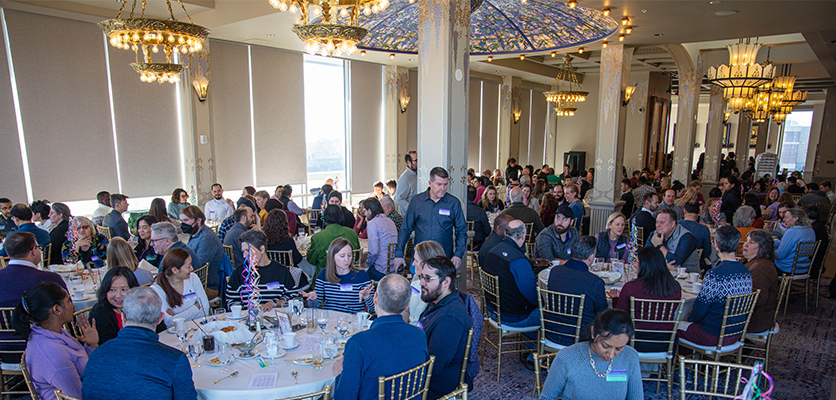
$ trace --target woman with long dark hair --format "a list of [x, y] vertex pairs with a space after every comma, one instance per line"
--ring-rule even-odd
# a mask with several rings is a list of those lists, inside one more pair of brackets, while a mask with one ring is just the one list
[[56, 399], [54, 389], [61, 389], [65, 394], [80, 398], [82, 391], [81, 378], [90, 354], [98, 344], [98, 332], [83, 314], [78, 316], [77, 321], [83, 336], [76, 339], [63, 329], [64, 325], [73, 321], [74, 306], [67, 292], [58, 283], [49, 282], [39, 284], [21, 296], [21, 300], [14, 310], [12, 324], [16, 335], [27, 340], [25, 362], [30, 373], [32, 382], [40, 399]]
[[353, 253], [351, 243], [345, 238], [336, 238], [331, 243], [327, 252], [327, 261], [326, 268], [319, 273], [316, 279], [315, 291], [309, 292], [302, 292], [302, 296], [308, 301], [308, 306], [314, 308], [320, 308], [353, 314], [363, 311], [374, 312], [373, 296], [374, 292], [370, 277], [363, 268], [353, 263]]
[[[658, 300], [681, 300], [682, 293], [680, 285], [673, 277], [667, 268], [666, 261], [661, 251], [657, 247], [641, 247], [637, 253], [639, 264], [639, 271], [637, 279], [626, 283], [621, 290], [620, 294], [613, 289], [609, 293], [613, 299], [613, 307], [629, 313], [631, 308], [631, 298]], [[667, 351], [667, 344], [663, 343], [652, 345], [642, 341], [637, 351], [646, 352], [652, 352]], [[644, 323], [637, 328], [648, 330], [657, 330], [672, 329], [666, 324]], [[663, 334], [658, 337], [662, 340], [670, 339], [670, 335]], [[649, 336], [642, 339], [651, 339]]]
[[540, 206], [540, 216], [541, 220], [545, 226], [551, 226], [554, 222], [555, 215], [556, 211], [559, 206], [559, 203], [556, 197], [550, 192], [543, 194], [543, 200]]
[[755, 212], [755, 217], [752, 226], [757, 229], [762, 229], [764, 226], [764, 222], [763, 215], [758, 197], [750, 192], [744, 195], [743, 205], [751, 207]]
[[361, 202], [362, 209], [365, 210], [365, 214], [361, 214], [361, 218], [367, 220], [366, 231], [368, 238], [368, 256], [365, 265], [367, 272], [373, 279], [378, 280], [382, 279], [388, 273], [396, 272], [394, 269], [389, 271], [388, 258], [388, 248], [391, 243], [397, 243], [398, 239], [398, 232], [397, 228], [392, 220], [386, 216], [378, 199], [371, 197]]
[[598, 315], [593, 324], [583, 333], [587, 340], [562, 349], [555, 358], [549, 370], [540, 400], [556, 400], [561, 397], [565, 399], [615, 399], [640, 400], [644, 398], [638, 352], [627, 344], [635, 331], [631, 317], [623, 310], [609, 309]]
[[170, 248], [163, 258], [161, 265], [161, 272], [155, 277], [155, 282], [151, 287], [162, 300], [162, 310], [166, 327], [173, 327], [173, 318], [182, 318], [189, 320], [209, 315], [209, 302], [199, 277], [192, 272], [191, 258], [186, 250], [182, 248]]
[[133, 249], [138, 261], [145, 260], [156, 260], [157, 256], [153, 247], [150, 242], [151, 230], [151, 226], [158, 221], [152, 216], [147, 214], [140, 217], [136, 222], [137, 244]]
[[119, 330], [124, 326], [125, 320], [124, 316], [121, 311], [124, 299], [130, 289], [139, 285], [133, 273], [129, 268], [122, 266], [118, 266], [109, 270], [102, 279], [100, 288], [97, 293], [97, 298], [98, 302], [92, 308], [90, 312], [90, 319], [94, 322], [99, 338], [98, 344], [100, 345], [117, 336]]
[[266, 249], [272, 251], [292, 251], [293, 266], [298, 266], [303, 258], [289, 232], [288, 225], [287, 215], [283, 209], [271, 209], [268, 213], [264, 221], [263, 230], [267, 238], [266, 245]]

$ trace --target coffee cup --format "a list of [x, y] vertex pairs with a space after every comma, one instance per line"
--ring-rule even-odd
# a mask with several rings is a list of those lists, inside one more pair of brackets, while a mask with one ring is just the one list
[[693, 292], [698, 294], [701, 290], [702, 286], [702, 283], [700, 283], [696, 282], [692, 284], [693, 290]]
[[686, 273], [687, 269], [683, 267], [678, 267], [680, 268], [677, 268], [678, 275], [682, 275]]
[[84, 290], [78, 289], [74, 290], [73, 291], [73, 298], [77, 300], [82, 300], [84, 296], [83, 291]]
[[286, 333], [282, 335], [282, 342], [284, 347], [287, 348], [291, 348], [295, 346], [296, 344], [296, 334], [294, 333]]
[[359, 312], [356, 314], [357, 320], [358, 329], [365, 329], [368, 323], [369, 318], [370, 314], [366, 312]]
[[691, 273], [690, 272], [689, 277], [691, 283], [696, 283], [699, 278], [700, 273]]
[[185, 322], [184, 318], [175, 318], [171, 321], [173, 321], [175, 329], [175, 331], [182, 331], [185, 327]]
[[231, 306], [232, 317], [235, 318], [239, 318], [241, 317], [242, 307], [241, 305], [235, 305]]

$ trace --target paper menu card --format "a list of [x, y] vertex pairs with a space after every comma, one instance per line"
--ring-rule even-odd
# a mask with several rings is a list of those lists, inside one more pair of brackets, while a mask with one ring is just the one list
[[267, 373], [263, 374], [252, 374], [248, 385], [248, 389], [254, 389], [275, 388], [278, 376], [278, 373]]

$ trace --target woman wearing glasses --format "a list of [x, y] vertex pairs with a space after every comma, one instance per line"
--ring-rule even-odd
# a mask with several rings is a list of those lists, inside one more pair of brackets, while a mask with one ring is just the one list
[[343, 238], [336, 238], [331, 243], [327, 252], [326, 268], [320, 272], [316, 279], [315, 291], [309, 292], [302, 292], [302, 296], [308, 301], [308, 306], [314, 308], [320, 308], [353, 314], [365, 311], [374, 312], [374, 303], [373, 298], [374, 290], [370, 277], [363, 268], [353, 262], [353, 253], [351, 243]]

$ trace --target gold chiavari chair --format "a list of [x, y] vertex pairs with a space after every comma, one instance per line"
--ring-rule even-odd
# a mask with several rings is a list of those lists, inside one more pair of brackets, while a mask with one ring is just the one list
[[636, 236], [637, 240], [637, 245], [640, 247], [644, 246], [644, 240], [643, 227], [639, 226], [636, 226], [637, 232]]
[[[808, 313], [809, 293], [810, 269], [821, 241], [815, 241], [813, 242], [798, 242], [791, 271], [789, 275], [785, 274], [791, 281], [789, 290], [785, 299], [784, 310], [784, 316], [786, 315], [786, 311], [788, 304], [790, 295], [804, 293], [805, 295], [805, 313]], [[796, 270], [799, 263], [804, 263], [808, 263], [805, 272], [797, 272]], [[803, 282], [803, 290], [793, 291], [793, 283]]]
[[533, 259], [534, 255], [535, 243], [526, 243], [524, 244], [525, 248], [525, 251], [526, 255], [529, 259]]
[[267, 250], [266, 253], [268, 257], [272, 261], [277, 262], [288, 267], [294, 267], [293, 256], [293, 250], [285, 250], [281, 251], [275, 250]]
[[[675, 349], [674, 344], [683, 306], [685, 300], [662, 300], [640, 299], [631, 297], [631, 313], [635, 326], [635, 333], [630, 341], [630, 346], [638, 350], [645, 349], [650, 346], [658, 347], [665, 346], [668, 350], [660, 352], [647, 352], [639, 351], [639, 363], [654, 364], [658, 366], [658, 370], [650, 373], [647, 378], [642, 377], [642, 381], [654, 381], [658, 383], [656, 391], [658, 395], [661, 382], [666, 382], [668, 399], [670, 400], [673, 381], [674, 353]], [[670, 329], [643, 329], [648, 323], [659, 324], [665, 324]]]
[[[694, 356], [701, 355], [713, 358], [715, 361], [726, 355], [735, 355], [737, 363], [741, 362], [745, 333], [760, 290], [754, 292], [735, 296], [727, 296], [718, 342], [717, 346], [706, 346], [697, 344], [685, 339], [681, 338], [679, 345], [694, 351]], [[728, 345], [723, 345], [725, 338], [740, 336], [738, 341]]]
[[283, 398], [278, 400], [331, 400], [331, 387], [327, 385], [324, 389], [316, 392], [290, 397]]
[[0, 257], [0, 269], [2, 269], [6, 267], [7, 266], [10, 259], [9, 257]]
[[98, 233], [102, 235], [109, 241], [110, 241], [112, 237], [112, 233], [110, 228], [99, 225], [96, 225], [97, 234]]
[[[429, 385], [432, 374], [432, 368], [435, 358], [434, 356], [430, 356], [429, 360], [411, 369], [398, 374], [386, 377], [383, 376], [379, 377], [379, 390], [378, 399], [383, 400], [388, 398], [390, 400], [406, 400], [419, 398], [423, 400], [426, 400], [429, 389]], [[389, 386], [388, 395], [387, 394], [387, 386]]]
[[48, 243], [47, 245], [41, 246], [42, 264], [45, 267], [51, 265], [51, 253], [52, 243]]
[[397, 243], [389, 243], [387, 246], [387, 274], [392, 273], [397, 271], [394, 261], [395, 257], [395, 252], [397, 248]]
[[25, 353], [21, 356], [20, 369], [22, 374], [29, 393], [32, 400], [39, 400], [39, 397], [34, 387], [31, 376], [29, 373], [28, 368], [25, 363]]
[[199, 277], [204, 288], [205, 289], [207, 284], [208, 278], [208, 269], [209, 263], [207, 262], [201, 267], [196, 270], [192, 272], [197, 275]]
[[803, 195], [804, 194], [800, 194], [796, 193], [795, 194], [791, 193], [790, 195], [794, 204], [798, 204], [798, 202]]
[[[502, 324], [500, 291], [499, 288], [500, 284], [498, 276], [494, 276], [487, 273], [483, 270], [480, 270], [480, 278], [482, 293], [482, 303], [484, 307], [495, 311], [496, 315], [496, 319], [491, 318], [490, 312], [482, 312], [487, 323], [483, 328], [483, 335], [484, 339], [488, 344], [497, 349], [497, 372], [496, 379], [498, 382], [500, 374], [502, 354], [525, 352], [531, 350], [525, 349], [521, 349], [519, 345], [528, 344], [535, 345], [533, 340], [524, 339], [508, 341], [502, 341], [506, 337], [519, 335], [529, 332], [535, 332], [539, 330], [541, 326], [517, 327], [513, 327]], [[487, 333], [490, 327], [497, 331], [497, 342], [492, 341]], [[503, 350], [503, 346], [507, 347], [512, 346], [514, 350]], [[483, 361], [485, 349], [480, 357], [480, 365]]]
[[233, 247], [230, 245], [223, 245], [223, 249], [224, 253], [228, 256], [230, 261], [233, 265], [233, 267], [235, 267], [235, 263], [234, 252]]
[[[551, 352], [557, 352], [568, 346], [554, 342], [550, 337], [557, 337], [561, 340], [571, 341], [570, 345], [578, 342], [581, 334], [581, 326], [585, 299], [585, 295], [577, 295], [546, 290], [537, 286], [540, 320], [537, 352], [542, 355], [547, 349]], [[560, 320], [569, 320], [573, 323], [564, 322]]]
[[[827, 259], [827, 255], [832, 251], [834, 244], [833, 239], [828, 231], [828, 245], [825, 251], [825, 256], [818, 270], [818, 276], [816, 280], [816, 292], [815, 297], [816, 299], [815, 308], [818, 308], [819, 301], [820, 289], [822, 285], [821, 280], [822, 275], [825, 269], [825, 262]], [[830, 224], [827, 225], [830, 226]]]
[[824, 221], [826, 226], [830, 226], [830, 218], [833, 207], [833, 203], [828, 202], [826, 203], [814, 203], [806, 205], [806, 206], [814, 208], [819, 212], [819, 219]]
[[[18, 364], [8, 363], [1, 363], [0, 368], [0, 396], [4, 396], [8, 400], [15, 396], [28, 394], [28, 390], [23, 390], [25, 383], [19, 378], [23, 375]], [[19, 345], [22, 350], [0, 350], [0, 354], [15, 356], [19, 355], [22, 361], [26, 340], [24, 339], [18, 339], [14, 335], [14, 330], [11, 324], [14, 307], [0, 307], [0, 332], [9, 337], [15, 337], [15, 339], [2, 339], [0, 342], [5, 345]]]
[[450, 393], [439, 399], [440, 400], [467, 400], [468, 396], [468, 388], [466, 384], [463, 384], [462, 386]]
[[459, 381], [460, 383], [459, 387], [466, 387], [466, 371], [469, 359], [472, 340], [473, 334], [473, 329], [471, 328], [468, 332], [468, 336], [467, 338], [465, 350], [463, 358]]
[[[764, 365], [764, 371], [768, 371], [769, 355], [772, 339], [780, 330], [777, 320], [778, 314], [780, 307], [776, 307], [774, 315], [775, 322], [772, 329], [762, 332], [746, 333], [745, 337], [749, 342], [743, 346], [744, 351], [743, 358], [763, 361]], [[781, 282], [779, 286], [778, 304], [779, 306], [786, 295], [791, 282], [788, 277], [783, 276], [779, 278]], [[759, 357], [752, 354], [762, 351], [764, 353], [764, 357]]]
[[688, 394], [707, 396], [719, 396], [725, 398], [736, 398], [741, 394], [752, 371], [753, 366], [702, 360], [693, 360], [680, 356], [679, 360], [680, 370], [680, 400], [686, 400]]
[[534, 390], [538, 399], [541, 395], [543, 385], [541, 377], [543, 369], [548, 370], [552, 362], [558, 353], [552, 353], [544, 354], [534, 353], [533, 355], [534, 361], [535, 375], [535, 379]]
[[55, 389], [54, 392], [57, 399], [58, 400], [81, 400], [81, 399], [70, 396], [63, 393], [61, 389]]
[[82, 333], [77, 320], [79, 315], [84, 315], [89, 317], [89, 313], [93, 307], [89, 307], [78, 311], [73, 312], [73, 321], [65, 324], [64, 328], [69, 334], [75, 338], [78, 338], [82, 336]]
[[526, 238], [525, 242], [528, 243], [533, 243], [533, 229], [534, 223], [525, 223], [526, 234]]
[[319, 225], [319, 221], [321, 220], [322, 214], [322, 209], [306, 209], [305, 214], [308, 224], [312, 230], [314, 226]]
[[363, 250], [364, 249], [361, 248], [357, 249], [353, 249], [352, 252], [352, 262], [355, 268], [361, 269], [365, 269], [363, 265], [362, 264], [362, 258]]

